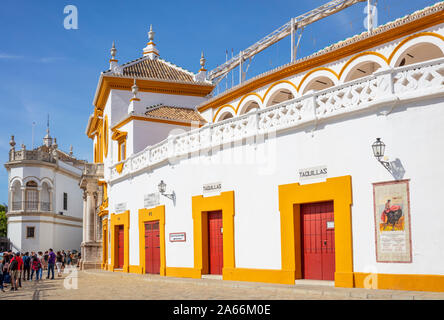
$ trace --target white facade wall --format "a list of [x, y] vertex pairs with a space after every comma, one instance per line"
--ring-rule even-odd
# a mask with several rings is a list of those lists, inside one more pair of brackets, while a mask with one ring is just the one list
[[[23, 211], [12, 211], [12, 203], [9, 204], [10, 212], [13, 216], [8, 217], [8, 237], [11, 240], [14, 250], [26, 251], [45, 250], [52, 248], [55, 250], [66, 250], [75, 249], [80, 250], [80, 244], [82, 240], [82, 225], [83, 211], [83, 199], [81, 190], [79, 186], [79, 182], [81, 170], [61, 161], [58, 161], [58, 167], [52, 164], [24, 164], [20, 166], [15, 165], [9, 169], [9, 176], [10, 186], [13, 181], [17, 180], [21, 182], [23, 188], [29, 180], [34, 180], [40, 188], [43, 182], [47, 182], [52, 190], [51, 204], [52, 208], [52, 212], [26, 212], [22, 215]], [[34, 238], [26, 239], [26, 233], [27, 227], [35, 227], [35, 234]], [[68, 209], [64, 211], [63, 204], [63, 193], [68, 193]], [[59, 215], [61, 211], [64, 215]]]
[[[278, 207], [278, 185], [299, 182], [298, 169], [327, 164], [329, 177], [351, 175], [353, 199], [352, 212], [353, 250], [354, 272], [373, 272], [393, 274], [444, 274], [444, 256], [437, 254], [444, 251], [444, 243], [440, 240], [444, 231], [444, 218], [435, 202], [442, 194], [441, 182], [444, 177], [444, 170], [441, 165], [444, 154], [441, 144], [444, 138], [444, 131], [440, 129], [444, 119], [444, 98], [435, 98], [402, 105], [386, 117], [370, 111], [330, 121], [317, 128], [307, 127], [289, 131], [263, 143], [239, 146], [220, 151], [209, 157], [186, 159], [175, 165], [163, 165], [150, 172], [141, 173], [110, 185], [110, 213], [112, 213], [116, 204], [125, 202], [130, 213], [130, 265], [139, 265], [138, 210], [143, 208], [143, 195], [157, 191], [157, 184], [163, 179], [167, 185], [167, 192], [176, 191], [177, 200], [175, 207], [169, 199], [161, 196], [161, 204], [165, 204], [166, 267], [193, 267], [194, 261], [193, 242], [193, 222], [191, 212], [191, 197], [202, 194], [202, 184], [214, 182], [222, 182], [222, 191], [234, 190], [235, 194], [235, 264], [237, 268], [281, 269], [281, 254], [280, 219]], [[410, 179], [410, 200], [413, 259], [411, 263], [376, 263], [375, 234], [372, 182], [393, 181], [393, 177], [377, 162], [372, 153], [371, 144], [380, 136], [386, 144], [386, 154], [392, 161], [398, 158], [406, 171], [402, 179]], [[235, 164], [229, 158], [252, 156], [262, 159], [262, 147], [270, 148], [271, 163], [265, 164]], [[168, 234], [174, 232], [186, 232], [187, 239], [186, 243], [172, 243], [168, 241]], [[209, 160], [223, 164], [202, 164]]]

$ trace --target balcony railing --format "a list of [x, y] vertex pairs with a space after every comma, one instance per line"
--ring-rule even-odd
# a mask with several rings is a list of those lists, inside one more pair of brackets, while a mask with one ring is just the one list
[[42, 161], [46, 162], [55, 163], [56, 161], [54, 157], [53, 157], [51, 153], [40, 151], [42, 150], [25, 150], [21, 149], [23, 150], [11, 151], [9, 155], [9, 160], [10, 162], [15, 161], [32, 160], [37, 161]]
[[50, 202], [29, 201], [16, 201], [12, 202], [12, 210], [10, 211], [40, 211], [49, 212], [51, 211], [51, 207]]
[[358, 112], [379, 106], [388, 106], [387, 112], [399, 102], [411, 101], [429, 96], [444, 95], [444, 58], [411, 65], [378, 71], [371, 75], [320, 91], [309, 93], [297, 98], [269, 107], [202, 127], [179, 135], [171, 136], [156, 145], [149, 146], [140, 152], [132, 155], [125, 160], [112, 166], [110, 170], [110, 181], [122, 179], [128, 175], [136, 173], [176, 158], [198, 153], [211, 148], [215, 148], [248, 138], [297, 128], [309, 124], [315, 124], [339, 116]]

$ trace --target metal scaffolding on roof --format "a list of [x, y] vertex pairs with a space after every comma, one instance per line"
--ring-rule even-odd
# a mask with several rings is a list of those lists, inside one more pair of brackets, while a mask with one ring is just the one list
[[240, 65], [240, 83], [244, 80], [245, 76], [242, 70], [242, 63], [248, 59], [251, 60], [254, 56], [289, 35], [291, 35], [291, 62], [295, 61], [296, 57], [296, 51], [299, 41], [295, 45], [295, 36], [297, 30], [301, 30], [306, 26], [321, 19], [347, 8], [359, 2], [367, 1], [369, 0], [333, 0], [317, 8], [290, 20], [289, 22], [274, 31], [246, 49], [240, 52], [229, 60], [212, 70], [208, 74], [208, 79], [217, 83], [217, 79], [223, 79], [230, 71]]

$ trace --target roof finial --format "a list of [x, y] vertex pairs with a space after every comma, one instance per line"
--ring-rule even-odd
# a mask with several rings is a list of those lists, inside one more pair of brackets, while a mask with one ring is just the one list
[[112, 47], [110, 50], [111, 55], [111, 59], [109, 60], [110, 66], [110, 70], [115, 73], [120, 73], [119, 64], [118, 66], [118, 61], [116, 58], [117, 49], [116, 49], [115, 45], [115, 41], [113, 41], [112, 46]]
[[69, 155], [72, 156], [73, 156], [73, 147], [74, 146], [70, 145], [70, 151]]
[[205, 66], [206, 60], [204, 56], [204, 52], [202, 51], [201, 55], [200, 62], [201, 67], [199, 71], [195, 76], [194, 74], [194, 80], [200, 82], [205, 82], [207, 77]]
[[152, 41], [154, 40], [154, 37], [155, 33], [152, 29], [152, 24], [150, 24], [150, 29], [148, 33], [149, 40]]
[[206, 60], [204, 57], [204, 53], [202, 50], [200, 62], [201, 68], [199, 71], [206, 71], [206, 69], [204, 68]]
[[11, 149], [15, 149], [15, 147], [16, 143], [14, 139], [14, 135], [11, 135], [11, 139], [9, 143], [11, 147]]
[[44, 145], [48, 147], [51, 147], [52, 143], [52, 140], [53, 142], [51, 135], [50, 137], [49, 120], [49, 115], [48, 113], [47, 120], [47, 129], [46, 131], [47, 133], [43, 139]]
[[152, 60], [158, 58], [159, 54], [159, 51], [154, 47], [156, 46], [154, 42], [153, 43], [155, 33], [152, 28], [152, 23], [150, 26], [150, 29], [148, 33], [149, 42], [148, 42], [146, 47], [143, 50], [143, 56], [147, 56]]
[[115, 46], [115, 42], [113, 39], [112, 47], [110, 51], [111, 53], [112, 58], [114, 61], [116, 54], [117, 50]]
[[139, 88], [136, 83], [136, 79], [134, 79], [134, 83], [132, 87], [133, 99], [136, 99], [137, 97], [137, 95]]
[[130, 114], [131, 114], [135, 113], [137, 105], [140, 101], [140, 99], [136, 97], [139, 90], [139, 88], [136, 83], [136, 79], [134, 79], [134, 83], [132, 87], [131, 87], [133, 95], [133, 98], [130, 99], [130, 103], [128, 107], [127, 113]]

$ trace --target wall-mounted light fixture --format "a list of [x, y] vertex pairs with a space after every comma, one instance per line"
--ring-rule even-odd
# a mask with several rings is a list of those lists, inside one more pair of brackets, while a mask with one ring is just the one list
[[385, 150], [385, 145], [381, 140], [381, 138], [376, 138], [376, 140], [372, 145], [373, 153], [377, 160], [391, 173], [392, 173], [392, 169], [390, 163], [386, 161], [381, 160], [381, 158], [383, 158]]
[[164, 196], [170, 199], [175, 203], [176, 197], [174, 190], [171, 194], [166, 194], [166, 185], [162, 179], [161, 181], [158, 185], [159, 192]]

